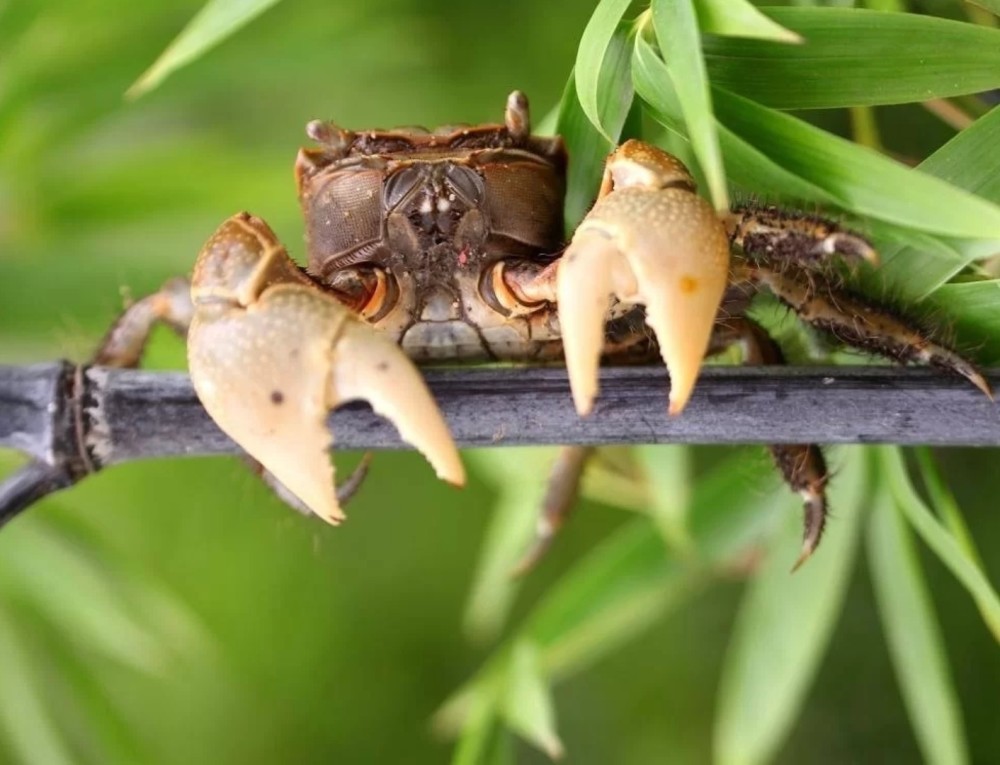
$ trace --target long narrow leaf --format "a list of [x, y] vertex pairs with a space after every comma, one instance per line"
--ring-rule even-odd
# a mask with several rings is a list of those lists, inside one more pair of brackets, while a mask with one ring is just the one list
[[1000, 598], [977, 564], [965, 554], [957, 541], [934, 517], [918, 495], [909, 480], [899, 449], [894, 447], [884, 447], [880, 449], [882, 470], [890, 492], [897, 506], [924, 541], [965, 588], [983, 610], [988, 625], [1000, 623]]
[[782, 26], [763, 13], [747, 0], [695, 0], [695, 5], [701, 28], [704, 32], [746, 38], [768, 39], [786, 43], [798, 43], [803, 40], [798, 34]]
[[172, 73], [220, 43], [236, 31], [276, 4], [280, 0], [209, 0], [161, 55], [128, 90], [127, 97], [137, 97], [153, 89]]
[[688, 134], [696, 156], [707, 181], [709, 196], [718, 210], [728, 209], [729, 205], [725, 173], [713, 115], [711, 93], [701, 49], [701, 37], [692, 0], [653, 0], [651, 7], [654, 27], [660, 50], [667, 65], [688, 129]]
[[600, 0], [580, 39], [574, 71], [576, 90], [583, 110], [593, 125], [609, 143], [614, 143], [631, 103], [631, 86], [622, 89], [615, 86], [628, 81], [619, 74], [621, 67], [627, 65], [627, 47], [620, 31], [620, 24], [632, 0]]
[[[728, 460], [698, 482], [691, 502], [690, 531], [701, 563], [670, 554], [653, 525], [646, 519], [634, 521], [609, 538], [554, 587], [533, 611], [515, 637], [537, 644], [547, 677], [554, 681], [579, 672], [664, 616], [707, 580], [713, 568], [743, 551], [778, 520], [768, 491], [746, 492], [745, 456]], [[446, 731], [462, 730], [482, 693], [495, 693], [507, 662], [508, 646], [498, 650], [474, 678], [450, 697], [435, 716], [438, 727]], [[768, 490], [777, 482], [769, 476]]]
[[[941, 477], [930, 451], [927, 447], [920, 447], [916, 452], [923, 481], [931, 498], [932, 505], [970, 562], [985, 575], [981, 556], [959, 506], [953, 494]], [[995, 619], [988, 603], [982, 602], [977, 597], [977, 604], [984, 620], [996, 639], [1000, 642], [1000, 621]]]
[[925, 760], [933, 765], [960, 765], [968, 761], [962, 719], [940, 634], [911, 536], [890, 495], [882, 490], [875, 501], [868, 531], [868, 550], [874, 588], [893, 663], [911, 723]]
[[[1000, 204], [1000, 161], [996, 149], [1000, 142], [1000, 106], [995, 108], [950, 140], [921, 163], [919, 169], [995, 204]], [[1000, 241], [986, 242], [983, 248], [972, 247], [973, 243], [960, 241], [947, 242], [956, 257], [949, 259], [936, 257], [918, 248], [909, 247], [896, 252], [886, 253], [880, 270], [892, 284], [900, 284], [908, 296], [923, 297], [937, 289], [974, 259], [1000, 252]], [[999, 239], [995, 233], [990, 239]]]
[[721, 765], [749, 765], [769, 762], [790, 730], [831, 637], [854, 566], [859, 531], [868, 482], [864, 455], [859, 447], [844, 451], [845, 461], [832, 485], [830, 503], [836, 515], [818, 552], [800, 572], [789, 575], [789, 551], [794, 549], [801, 535], [801, 518], [790, 511], [782, 532], [776, 536], [766, 562], [746, 591], [726, 658], [720, 688], [715, 735], [715, 761]]
[[[718, 135], [725, 159], [728, 179], [745, 191], [772, 201], [811, 202], [829, 206], [836, 204], [837, 200], [827, 192], [785, 169], [723, 125], [717, 123]], [[636, 93], [645, 104], [651, 116], [665, 127], [684, 138], [688, 137], [678, 101], [666, 66], [653, 49], [641, 36], [636, 36], [632, 67], [632, 75]]]
[[789, 115], [780, 113], [723, 90], [715, 89], [716, 112], [721, 122], [783, 167], [830, 193], [848, 210], [911, 228], [960, 237], [1000, 239], [1000, 207], [927, 174], [907, 168], [871, 150], [835, 136]]
[[905, 103], [979, 92], [1000, 87], [1000, 30], [918, 14], [880, 12], [847, 8], [773, 8], [768, 11], [778, 24], [794, 31], [805, 41], [803, 45], [787, 45], [773, 41], [711, 36], [704, 41], [706, 66], [713, 84], [775, 109], [805, 109]]
[[1000, 279], [945, 284], [935, 291], [921, 306], [929, 322], [941, 323], [943, 317], [947, 317], [947, 324], [969, 349], [974, 349], [976, 358], [985, 364], [996, 364], [1000, 362]]
[[555, 711], [548, 682], [542, 671], [539, 652], [536, 646], [526, 641], [521, 641], [512, 648], [507, 674], [507, 684], [502, 714], [510, 727], [553, 759], [559, 759], [565, 750], [556, 730]]

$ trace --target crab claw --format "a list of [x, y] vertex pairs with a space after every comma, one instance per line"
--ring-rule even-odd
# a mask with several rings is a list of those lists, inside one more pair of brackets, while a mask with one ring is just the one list
[[609, 311], [611, 295], [625, 305], [642, 304], [646, 307], [646, 320], [655, 333], [671, 382], [669, 413], [678, 414], [687, 403], [697, 377], [727, 281], [730, 248], [723, 223], [709, 204], [695, 194], [695, 183], [681, 161], [649, 145], [629, 140], [608, 159], [600, 197], [578, 228], [558, 266], [557, 297], [565, 354], [575, 406], [582, 416], [590, 412], [598, 390], [598, 367], [603, 346], [603, 327]]
[[326, 424], [328, 411], [344, 402], [362, 398], [395, 424], [403, 439], [422, 451], [441, 478], [459, 486], [464, 482], [464, 470], [446, 424], [416, 368], [396, 345], [357, 319], [347, 308], [312, 282], [294, 264], [263, 221], [241, 213], [225, 222], [202, 249], [191, 283], [195, 314], [189, 333], [189, 368], [196, 392], [212, 419], [235, 441], [316, 514], [334, 524], [345, 518], [336, 497], [333, 466], [327, 452], [333, 441]]

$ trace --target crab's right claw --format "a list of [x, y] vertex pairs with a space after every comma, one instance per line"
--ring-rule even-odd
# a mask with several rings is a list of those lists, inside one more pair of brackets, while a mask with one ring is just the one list
[[603, 328], [612, 295], [624, 304], [643, 304], [671, 378], [670, 414], [680, 413], [689, 398], [701, 366], [728, 277], [729, 244], [723, 223], [710, 205], [694, 193], [694, 180], [680, 161], [648, 144], [629, 140], [609, 158], [600, 198], [580, 225], [558, 266], [557, 298], [565, 355], [575, 404], [579, 414], [589, 414], [598, 390], [598, 368], [604, 340]]
[[464, 471], [447, 427], [419, 372], [397, 346], [357, 319], [349, 310], [303, 275], [262, 221], [242, 213], [228, 220], [202, 249], [191, 284], [195, 313], [188, 340], [190, 372], [198, 397], [218, 426], [314, 512], [333, 524], [344, 518], [336, 497], [333, 466], [327, 452], [333, 440], [326, 424], [328, 410], [348, 400], [364, 399], [395, 424], [403, 438], [424, 453], [441, 478], [455, 484], [464, 483]]

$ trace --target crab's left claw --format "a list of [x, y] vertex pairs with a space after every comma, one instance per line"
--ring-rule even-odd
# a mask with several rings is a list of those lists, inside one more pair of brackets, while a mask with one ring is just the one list
[[333, 466], [326, 451], [333, 441], [325, 420], [330, 409], [348, 400], [364, 399], [395, 424], [403, 438], [424, 453], [440, 477], [454, 484], [464, 483], [464, 471], [446, 424], [418, 371], [397, 346], [357, 319], [346, 307], [314, 284], [295, 266], [264, 222], [243, 213], [228, 220], [204, 246], [191, 283], [195, 314], [188, 340], [190, 373], [199, 399], [218, 425], [301, 501], [326, 520], [336, 524], [344, 517], [336, 497]]
[[598, 367], [604, 342], [603, 328], [612, 295], [624, 304], [644, 304], [647, 322], [654, 332], [671, 379], [670, 414], [682, 411], [693, 389], [727, 281], [729, 257], [729, 240], [719, 217], [707, 202], [696, 195], [692, 176], [680, 161], [648, 144], [628, 140], [608, 160], [601, 196], [578, 228], [558, 267], [557, 298], [565, 353], [574, 400], [579, 414], [588, 414], [598, 391]]

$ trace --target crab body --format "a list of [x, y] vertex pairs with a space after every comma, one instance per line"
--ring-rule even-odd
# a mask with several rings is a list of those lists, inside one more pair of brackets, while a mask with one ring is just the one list
[[551, 261], [562, 245], [566, 158], [562, 139], [534, 137], [528, 131], [524, 98], [516, 95], [509, 100], [505, 125], [449, 126], [430, 132], [415, 128], [354, 133], [323, 123], [310, 123], [309, 132], [322, 146], [299, 151], [295, 173], [306, 226], [309, 274], [338, 293], [374, 327], [398, 342], [410, 357], [420, 361], [495, 360], [529, 360], [559, 356], [558, 331], [546, 317], [541, 321], [513, 317], [496, 301], [490, 275], [496, 263], [514, 258], [543, 264]]
[[[608, 158], [597, 202], [563, 247], [563, 211], [567, 159], [562, 139], [532, 136], [526, 98], [518, 91], [508, 97], [503, 124], [354, 132], [323, 122], [311, 122], [306, 131], [318, 146], [300, 150], [294, 170], [306, 226], [308, 266], [298, 267], [264, 221], [242, 212], [224, 223], [202, 248], [188, 290], [177, 280], [127, 310], [107, 335], [96, 362], [121, 365], [136, 364], [154, 320], [188, 328], [189, 368], [197, 392], [209, 415], [248, 453], [264, 478], [287, 502], [336, 524], [343, 516], [327, 451], [332, 443], [325, 414], [346, 400], [363, 399], [394, 422], [402, 437], [425, 454], [441, 478], [460, 485], [465, 478], [458, 452], [414, 362], [549, 361], [564, 358], [577, 411], [588, 415], [598, 394], [598, 367], [602, 360], [635, 363], [662, 357], [671, 376], [669, 413], [678, 415], [691, 395], [704, 357], [739, 344], [748, 363], [783, 364], [781, 349], [745, 313], [754, 294], [766, 288], [810, 323], [854, 346], [903, 360], [920, 359], [963, 375], [988, 393], [986, 383], [972, 365], [904, 320], [841, 289], [825, 272], [836, 260], [875, 262], [875, 253], [865, 240], [821, 218], [766, 207], [717, 212], [697, 194], [693, 177], [678, 159], [641, 141], [627, 141]], [[824, 526], [827, 470], [818, 446], [803, 444], [770, 447], [786, 482], [804, 497], [806, 516], [802, 560], [814, 550]], [[568, 508], [589, 449], [577, 449], [558, 461], [536, 551], [542, 550]]]

